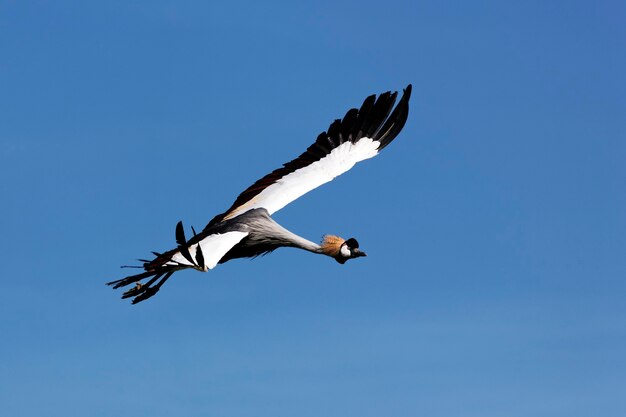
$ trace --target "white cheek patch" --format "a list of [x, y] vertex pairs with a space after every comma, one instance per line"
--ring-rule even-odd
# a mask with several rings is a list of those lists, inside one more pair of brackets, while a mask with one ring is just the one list
[[342, 245], [340, 249], [340, 253], [342, 256], [347, 258], [351, 256], [351, 253], [349, 248], [348, 248], [346, 244]]

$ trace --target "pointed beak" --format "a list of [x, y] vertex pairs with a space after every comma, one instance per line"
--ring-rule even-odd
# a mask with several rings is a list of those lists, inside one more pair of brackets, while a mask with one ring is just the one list
[[353, 255], [356, 259], [356, 257], [363, 257], [368, 255], [366, 253], [359, 250], [360, 249], [356, 249], [353, 251]]

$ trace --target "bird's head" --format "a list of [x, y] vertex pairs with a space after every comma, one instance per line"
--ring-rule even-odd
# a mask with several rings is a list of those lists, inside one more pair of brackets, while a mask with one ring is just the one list
[[345, 240], [337, 236], [331, 235], [326, 235], [323, 239], [321, 246], [323, 253], [333, 258], [341, 264], [344, 264], [347, 260], [364, 256], [368, 256], [363, 252], [359, 249], [359, 245], [356, 239], [352, 238]]

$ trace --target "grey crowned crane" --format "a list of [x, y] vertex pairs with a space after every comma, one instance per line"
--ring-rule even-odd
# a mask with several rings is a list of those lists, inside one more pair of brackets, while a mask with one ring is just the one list
[[353, 238], [345, 240], [337, 236], [326, 235], [319, 245], [288, 231], [273, 220], [271, 215], [296, 199], [347, 171], [360, 161], [374, 157], [396, 137], [404, 126], [408, 116], [411, 87], [409, 83], [394, 110], [397, 92], [387, 92], [367, 97], [359, 109], [350, 109], [343, 118], [334, 121], [303, 154], [260, 179], [240, 194], [229, 209], [213, 218], [201, 232], [187, 240], [181, 221], [176, 226], [176, 248], [163, 253], [154, 252], [155, 258], [151, 260], [142, 260], [144, 272], [107, 283], [115, 289], [133, 284], [137, 284], [124, 293], [122, 298], [133, 298], [133, 304], [146, 300], [158, 292], [160, 288], [176, 271], [191, 268], [204, 272], [232, 259], [250, 257], [266, 254], [280, 247], [294, 247], [331, 257], [341, 264], [350, 259], [366, 256], [359, 248], [358, 242]]

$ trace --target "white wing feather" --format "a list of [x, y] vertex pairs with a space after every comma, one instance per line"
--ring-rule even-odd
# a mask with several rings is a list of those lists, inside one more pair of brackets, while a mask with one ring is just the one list
[[[213, 269], [227, 252], [249, 234], [248, 233], [239, 231], [233, 231], [222, 234], [215, 234], [207, 236], [198, 243], [189, 246], [189, 252], [195, 255], [199, 243], [205, 262], [205, 269]], [[180, 252], [176, 252], [167, 264], [170, 265], [182, 265], [194, 267], [196, 266], [190, 263]]]
[[349, 170], [358, 162], [377, 156], [380, 142], [364, 137], [356, 143], [346, 142], [335, 148], [327, 155], [319, 160], [303, 168], [297, 170], [285, 176], [269, 186], [249, 201], [228, 213], [226, 219], [235, 217], [252, 209], [259, 208], [265, 208], [270, 215], [312, 190], [330, 181]]

